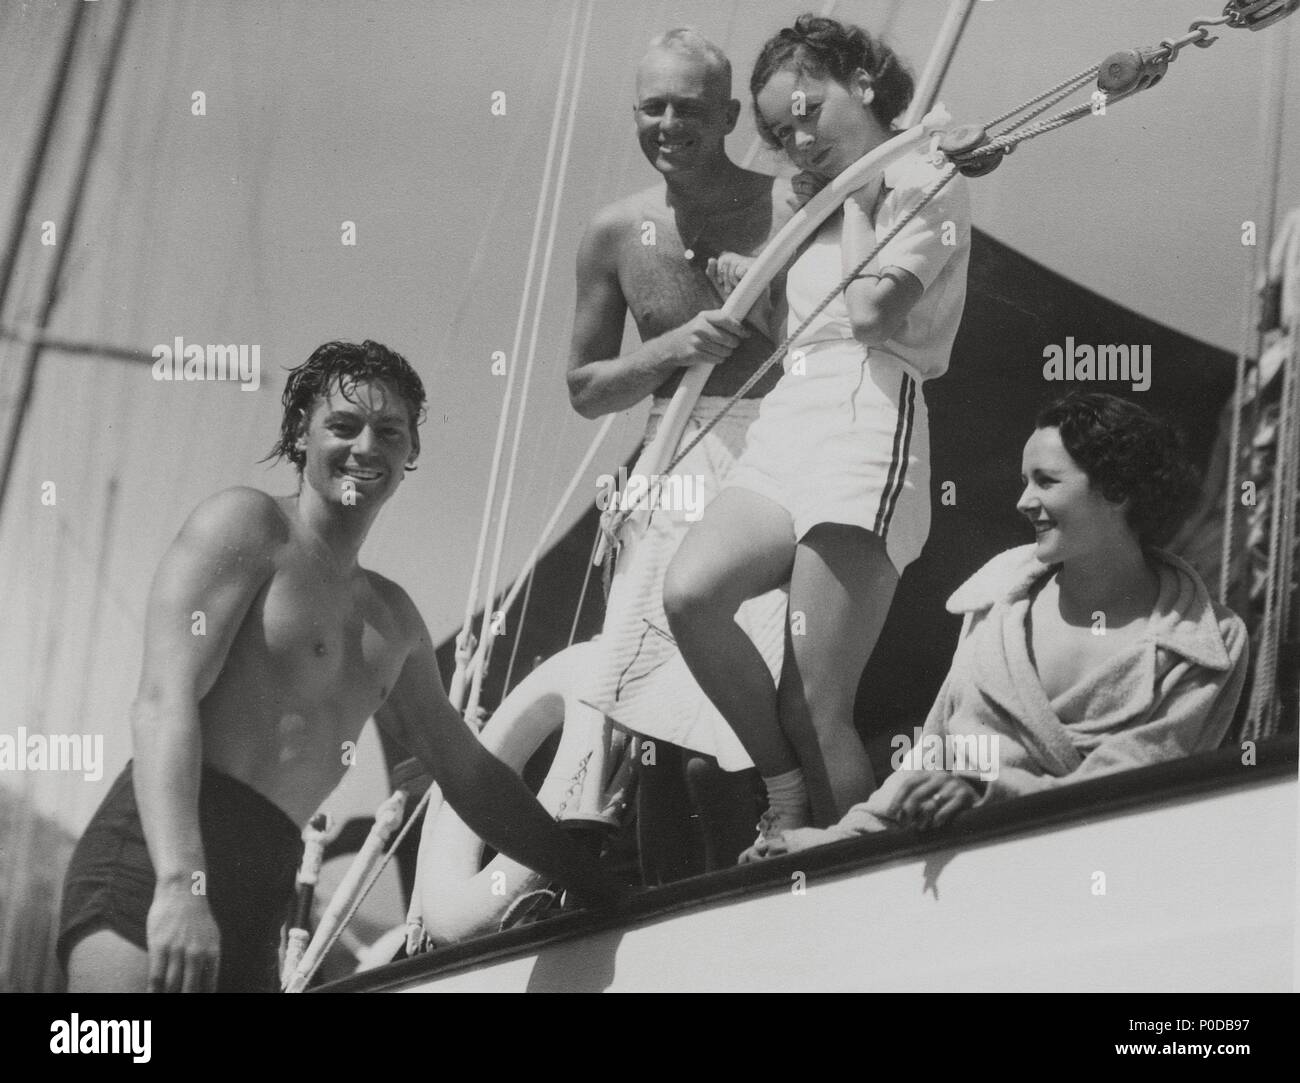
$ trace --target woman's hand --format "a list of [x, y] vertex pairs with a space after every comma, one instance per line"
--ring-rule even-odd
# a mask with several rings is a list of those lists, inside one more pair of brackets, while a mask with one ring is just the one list
[[791, 183], [798, 205], [801, 207], [814, 197], [828, 183], [828, 179], [818, 174], [804, 171], [796, 174], [791, 179]]
[[760, 839], [753, 845], [739, 855], [738, 864], [746, 864], [823, 845], [853, 836], [854, 832], [847, 832], [835, 828], [825, 829], [804, 827], [784, 830], [773, 836]]
[[981, 799], [978, 790], [965, 779], [945, 771], [923, 770], [903, 771], [889, 812], [903, 826], [913, 826], [920, 830], [943, 826], [959, 813], [974, 806]]
[[707, 276], [724, 299], [734, 290], [755, 261], [755, 257], [747, 257], [731, 252], [724, 252], [715, 258], [710, 258], [707, 262], [705, 270]]

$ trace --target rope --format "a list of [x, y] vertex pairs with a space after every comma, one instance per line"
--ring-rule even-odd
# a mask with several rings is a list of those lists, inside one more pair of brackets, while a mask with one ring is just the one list
[[[1224, 524], [1220, 560], [1218, 596], [1221, 604], [1228, 605], [1237, 507], [1239, 502], [1238, 483], [1244, 386], [1246, 378], [1246, 350], [1245, 345], [1238, 351], [1235, 364], [1235, 378], [1224, 496]], [[1245, 321], [1248, 325], [1250, 320], [1252, 290], [1248, 290]]]
[[797, 329], [785, 338], [769, 357], [723, 405], [715, 415], [702, 423], [698, 432], [671, 460], [664, 472], [668, 475], [696, 447], [734, 405], [742, 399], [774, 365], [783, 359], [790, 347], [832, 301], [860, 276], [865, 269], [876, 257], [901, 231], [958, 173], [957, 166], [950, 166], [941, 177], [928, 187], [916, 205], [907, 211], [885, 237], [876, 244], [868, 255], [851, 270], [822, 300], [800, 324]]
[[[1072, 92], [1085, 81], [1097, 75], [1100, 69], [1100, 65], [1093, 66], [1068, 79], [1063, 81], [1016, 107], [994, 118], [984, 125], [986, 129], [990, 129], [1045, 99], [1062, 92], [1056, 101]], [[1043, 108], [1050, 107], [1051, 102]]]
[[[1019, 144], [1056, 130], [1093, 114], [1092, 103], [1081, 104], [1035, 124], [1023, 126], [1030, 120], [1063, 99], [1100, 71], [1100, 65], [1092, 66], [994, 119], [985, 128], [1001, 123], [1030, 107], [1042, 102], [1038, 108], [983, 144], [951, 160], [966, 164], [992, 155], [1009, 153]], [[828, 294], [794, 332], [787, 337], [747, 381], [671, 460], [664, 473], [669, 474], [711, 430], [789, 350], [791, 346], [813, 321], [865, 268], [879, 253], [938, 193], [959, 171], [955, 163], [924, 192], [917, 204], [906, 213], [884, 239], [879, 242], [868, 256]], [[1172, 58], [1182, 46], [1191, 42], [1210, 44], [1202, 41], [1207, 31], [1202, 30], [1181, 43], [1162, 43]], [[1124, 93], [1109, 95], [1107, 104], [1117, 103], [1140, 92], [1142, 86]], [[627, 516], [614, 520], [611, 529], [616, 529]]]
[[[57, 220], [61, 234], [42, 281], [34, 327], [37, 337], [44, 334], [59, 300], [62, 275], [73, 246], [93, 165], [101, 139], [104, 119], [118, 72], [118, 64], [131, 14], [130, 6], [123, 6], [113, 22], [108, 45], [100, 59], [88, 121], [79, 147], [71, 186]], [[40, 343], [38, 337], [26, 343], [21, 361], [13, 420], [6, 434], [4, 450], [0, 457], [0, 509], [2, 513], [34, 393], [40, 353]], [[39, 178], [49, 146], [48, 133], [44, 133], [25, 181]], [[68, 50], [75, 48], [80, 19], [74, 17], [65, 46]], [[52, 110], [58, 110], [66, 81], [61, 76], [50, 103]], [[3, 270], [6, 276], [12, 273], [13, 263], [7, 261]], [[30, 203], [25, 208], [20, 204], [14, 211], [31, 210]], [[34, 194], [24, 190], [23, 196], [30, 200]], [[7, 279], [2, 283], [6, 289], [10, 284]]]
[[566, 125], [551, 206], [547, 240], [534, 310], [523, 383], [506, 480], [497, 525], [497, 533], [480, 629], [481, 664], [472, 670], [470, 695], [466, 706], [470, 718], [476, 715], [483, 682], [495, 638], [490, 609], [495, 599], [503, 555], [528, 399], [528, 393], [534, 368], [544, 300], [558, 227], [560, 202], [562, 197], [575, 124], [579, 91], [584, 71], [594, 5], [588, 2], [577, 54], [577, 66], [570, 91]]
[[[457, 642], [457, 666], [451, 682], [450, 699], [459, 711], [464, 704], [467, 660], [471, 655], [472, 626], [480, 592], [481, 579], [502, 457], [517, 368], [513, 362], [521, 345], [541, 236], [544, 210], [552, 176], [552, 168], [559, 141], [561, 110], [572, 60], [580, 0], [575, 0], [553, 108], [552, 119], [524, 278], [524, 286], [512, 344], [506, 384], [496, 433], [483, 513], [463, 622]], [[485, 610], [491, 607], [490, 597]]]
[[523, 639], [522, 631], [528, 610], [535, 578], [536, 565], [528, 570], [524, 595], [516, 627], [516, 633], [512, 646], [503, 683], [503, 695], [507, 693], [511, 687], [511, 680], [520, 645]]
[[598, 527], [594, 533], [591, 552], [588, 557], [574, 617], [566, 645], [571, 647], [575, 641], [581, 614], [591, 579], [593, 569], [595, 565], [595, 553], [600, 541], [600, 531]]
[[1295, 374], [1291, 358], [1284, 360], [1283, 384], [1278, 406], [1279, 412], [1275, 439], [1274, 474], [1265, 583], [1264, 611], [1260, 626], [1259, 651], [1246, 726], [1249, 736], [1265, 736], [1272, 730], [1276, 701], [1274, 695], [1278, 641], [1280, 626], [1276, 615], [1280, 607], [1279, 589], [1286, 590], [1279, 582], [1277, 572], [1285, 529], [1284, 521], [1294, 515], [1294, 498], [1290, 497], [1291, 507], [1286, 506], [1292, 465], [1285, 458], [1292, 444], [1294, 384]]
[[1282, 491], [1283, 506], [1280, 563], [1277, 574], [1281, 590], [1278, 613], [1278, 648], [1287, 635], [1290, 623], [1292, 592], [1291, 583], [1295, 552], [1297, 479], [1300, 474], [1300, 375], [1297, 371], [1300, 358], [1297, 354], [1297, 330], [1293, 324], [1287, 337], [1286, 363], [1290, 374], [1290, 394], [1286, 407], [1289, 413], [1288, 446], [1284, 449], [1287, 472], [1286, 484]]
[[1094, 66], [1059, 92], [1050, 96], [1036, 108], [1029, 112], [1017, 122], [1017, 126], [1026, 124], [1033, 119], [1071, 95], [1098, 72], [1100, 66]]

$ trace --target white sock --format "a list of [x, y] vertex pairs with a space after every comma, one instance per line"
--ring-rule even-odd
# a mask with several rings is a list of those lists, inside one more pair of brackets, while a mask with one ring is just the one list
[[792, 827], [807, 825], [811, 819], [810, 803], [802, 769], [797, 768], [776, 776], [762, 778], [767, 791], [770, 809], [777, 814]]

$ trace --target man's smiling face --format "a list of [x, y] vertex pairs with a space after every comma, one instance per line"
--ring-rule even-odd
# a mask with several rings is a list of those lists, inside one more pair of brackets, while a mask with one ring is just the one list
[[414, 441], [412, 410], [389, 381], [345, 381], [336, 382], [327, 395], [317, 398], [297, 445], [305, 456], [303, 474], [305, 481], [331, 504], [382, 505], [401, 482], [405, 467], [418, 451]]
[[660, 173], [672, 175], [715, 164], [724, 154], [725, 137], [735, 127], [740, 104], [728, 98], [729, 91], [719, 73], [703, 59], [660, 47], [647, 54], [638, 69], [635, 114], [639, 142], [646, 157]]

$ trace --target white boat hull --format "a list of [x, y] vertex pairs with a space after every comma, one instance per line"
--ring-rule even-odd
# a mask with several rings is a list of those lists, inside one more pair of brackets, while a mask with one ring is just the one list
[[952, 835], [953, 845], [860, 867], [825, 861], [829, 847], [781, 859], [782, 880], [680, 905], [624, 924], [563, 936], [533, 946], [483, 943], [486, 954], [453, 959], [421, 976], [418, 959], [395, 965], [372, 987], [398, 991], [929, 991], [933, 990], [1118, 991], [1279, 991], [1292, 989], [1296, 903], [1297, 784], [1294, 776], [1272, 773], [1255, 781], [979, 840]]

